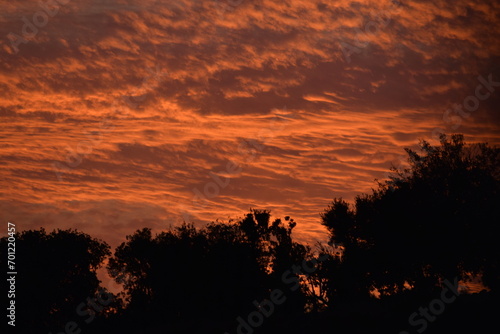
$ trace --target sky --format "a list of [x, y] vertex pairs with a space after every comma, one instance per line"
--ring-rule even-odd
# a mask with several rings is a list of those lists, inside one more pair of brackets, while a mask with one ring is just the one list
[[466, 141], [500, 144], [500, 42], [500, 3], [496, 1], [436, 1], [202, 0], [74, 0], [0, 1], [0, 222], [15, 222], [18, 230], [36, 229], [75, 228], [116, 246], [140, 227], [151, 227], [156, 233], [187, 221], [201, 227], [209, 221], [239, 219], [252, 208], [270, 210], [274, 218], [290, 216], [298, 223], [294, 234], [302, 242], [326, 241], [320, 215], [336, 196], [352, 202], [357, 194], [370, 193], [377, 180], [386, 180], [390, 166], [404, 166], [404, 147], [416, 147], [421, 139], [436, 143], [438, 133], [464, 133]]

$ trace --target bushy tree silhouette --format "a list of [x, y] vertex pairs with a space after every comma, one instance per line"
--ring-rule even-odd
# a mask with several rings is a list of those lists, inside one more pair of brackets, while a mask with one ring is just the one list
[[500, 261], [500, 249], [496, 239], [500, 217], [499, 202], [499, 149], [490, 147], [486, 144], [465, 145], [462, 135], [453, 135], [450, 140], [442, 134], [440, 146], [433, 146], [423, 140], [421, 144], [422, 154], [406, 148], [410, 168], [395, 171], [390, 180], [379, 184], [379, 188], [370, 195], [363, 195], [356, 198], [354, 207], [350, 207], [345, 201], [336, 199], [322, 217], [323, 223], [331, 232], [331, 242], [345, 246], [345, 252], [342, 263], [337, 264], [356, 281], [355, 286], [342, 287], [343, 273], [337, 273], [337, 278], [332, 277], [332, 291], [341, 289], [349, 295], [371, 291], [374, 287], [383, 295], [389, 295], [410, 288], [429, 292], [447, 278], [468, 279], [472, 276], [481, 275], [485, 286], [491, 289], [498, 289]]
[[[118, 247], [109, 262], [110, 273], [118, 280], [123, 280], [128, 303], [125, 317], [130, 320], [129, 329], [136, 323], [142, 332], [154, 331], [158, 328], [165, 328], [177, 333], [194, 333], [200, 331], [222, 331], [236, 328], [236, 318], [255, 310], [253, 302], [269, 298], [270, 290], [280, 285], [281, 279], [278, 271], [289, 266], [292, 261], [302, 260], [309, 253], [307, 248], [291, 240], [291, 233], [295, 224], [292, 219], [286, 228], [279, 219], [270, 224], [270, 212], [254, 210], [243, 219], [235, 223], [227, 223], [214, 222], [198, 230], [192, 225], [186, 224], [161, 233], [153, 237], [150, 229], [139, 230]], [[289, 303], [289, 307], [295, 307], [303, 311], [305, 300], [294, 299]]]
[[[106, 256], [111, 255], [108, 244], [76, 230], [58, 230], [48, 233], [43, 229], [37, 230], [28, 230], [17, 234], [16, 239], [16, 286], [16, 329], [19, 333], [64, 332], [66, 323], [79, 318], [76, 312], [77, 307], [82, 303], [87, 303], [87, 298], [93, 299], [97, 295], [99, 287], [96, 271]], [[7, 268], [7, 257], [5, 253], [8, 243], [7, 238], [1, 238], [0, 243], [0, 264], [1, 268]], [[3, 287], [6, 280], [2, 280]]]

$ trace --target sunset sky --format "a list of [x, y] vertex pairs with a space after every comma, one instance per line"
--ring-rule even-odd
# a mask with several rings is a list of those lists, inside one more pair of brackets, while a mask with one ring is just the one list
[[335, 196], [352, 201], [357, 194], [370, 192], [377, 185], [374, 179], [385, 179], [391, 164], [400, 165], [404, 147], [416, 147], [420, 138], [436, 143], [437, 132], [464, 133], [467, 142], [482, 141], [500, 145], [500, 1], [437, 1], [205, 0], [106, 0], [0, 1], [0, 220], [15, 222], [18, 230], [45, 228], [76, 228], [116, 246], [137, 229], [148, 226], [157, 232], [187, 220], [199, 226], [211, 221], [242, 217], [250, 208], [270, 209], [274, 217], [292, 216], [298, 223], [296, 230], [299, 240], [309, 242], [326, 237], [319, 216]]

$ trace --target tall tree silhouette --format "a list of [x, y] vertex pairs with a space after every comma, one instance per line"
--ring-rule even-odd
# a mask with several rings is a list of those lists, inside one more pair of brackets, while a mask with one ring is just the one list
[[334, 200], [333, 204], [323, 215], [323, 224], [331, 231], [331, 242], [346, 246], [342, 263], [336, 265], [344, 268], [331, 280], [335, 282], [333, 289], [340, 289], [346, 270], [357, 283], [343, 291], [351, 293], [367, 292], [376, 287], [383, 296], [410, 289], [428, 294], [445, 279], [467, 279], [481, 274], [483, 283], [490, 289], [498, 290], [500, 279], [500, 249], [496, 238], [500, 217], [499, 202], [499, 149], [484, 144], [466, 145], [461, 135], [452, 135], [450, 140], [442, 134], [440, 146], [433, 146], [423, 140], [421, 144], [421, 154], [407, 148], [409, 168], [402, 170], [394, 170], [394, 174], [389, 181], [379, 184], [379, 188], [370, 195], [357, 196], [353, 208], [341, 200]]

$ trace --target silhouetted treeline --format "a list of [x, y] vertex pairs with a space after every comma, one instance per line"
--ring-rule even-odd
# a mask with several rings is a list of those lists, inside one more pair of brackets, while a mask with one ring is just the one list
[[[227, 223], [215, 222], [198, 229], [190, 222], [155, 235], [147, 228], [137, 231], [112, 252], [105, 242], [75, 230], [25, 231], [16, 235], [16, 259], [18, 275], [16, 282], [16, 330], [9, 332], [32, 333], [270, 333], [479, 333], [496, 326], [494, 319], [500, 310], [498, 302], [500, 283], [500, 207], [500, 149], [486, 144], [466, 145], [461, 135], [443, 136], [439, 147], [421, 142], [421, 152], [407, 150], [409, 166], [406, 170], [395, 170], [390, 180], [378, 184], [371, 194], [358, 195], [352, 205], [337, 197], [321, 216], [321, 223], [330, 231], [330, 239], [314, 248], [294, 241], [292, 232], [297, 223], [288, 217], [272, 221], [267, 210], [251, 210], [244, 219]], [[97, 278], [96, 270], [105, 264], [110, 276], [123, 286], [123, 292], [115, 295], [103, 288]], [[483, 291], [474, 293], [467, 292], [462, 284], [473, 280], [482, 283]], [[3, 269], [7, 267], [7, 238], [2, 238], [0, 263]], [[1, 291], [9, 290], [4, 279]]]

